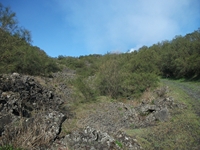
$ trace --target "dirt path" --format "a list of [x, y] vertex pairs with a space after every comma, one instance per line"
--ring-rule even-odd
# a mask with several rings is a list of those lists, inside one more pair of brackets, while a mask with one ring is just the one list
[[198, 116], [200, 116], [200, 83], [196, 82], [183, 82], [174, 80], [162, 79], [161, 78], [161, 82], [162, 82], [170, 87], [171, 86], [173, 86], [182, 90], [183, 91], [191, 98], [192, 104], [193, 109], [194, 109]]

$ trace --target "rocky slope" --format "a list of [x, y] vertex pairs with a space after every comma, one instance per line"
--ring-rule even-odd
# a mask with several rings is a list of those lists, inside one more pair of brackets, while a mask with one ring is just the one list
[[[144, 101], [140, 104], [136, 106], [132, 106], [119, 102], [114, 102], [102, 103], [94, 110], [89, 113], [82, 118], [79, 118], [79, 122], [83, 128], [77, 128], [77, 130], [70, 133], [67, 133], [61, 136], [60, 134], [62, 130], [62, 123], [72, 117], [77, 117], [71, 115], [71, 112], [62, 105], [68, 100], [56, 94], [56, 90], [49, 87], [43, 86], [37, 81], [35, 77], [21, 75], [17, 73], [14, 73], [10, 75], [1, 75], [0, 78], [0, 145], [11, 144], [16, 147], [22, 147], [26, 149], [78, 149], [82, 150], [109, 149], [124, 149], [137, 150], [142, 149], [136, 138], [126, 135], [122, 130], [126, 128], [141, 128], [154, 125], [159, 121], [163, 122], [169, 120], [172, 109], [184, 108], [184, 105], [175, 103], [172, 97], [164, 96], [158, 96], [151, 101]], [[65, 90], [67, 85], [59, 84], [61, 89], [60, 91], [70, 91], [69, 89]], [[66, 92], [62, 95], [69, 96], [70, 92]], [[52, 78], [47, 80], [51, 82]], [[163, 91], [157, 91], [158, 93]]]

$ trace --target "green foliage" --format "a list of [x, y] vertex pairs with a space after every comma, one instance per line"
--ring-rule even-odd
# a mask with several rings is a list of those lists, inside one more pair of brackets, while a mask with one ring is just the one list
[[[139, 96], [147, 89], [156, 87], [158, 82], [157, 74], [159, 74], [158, 68], [153, 60], [155, 60], [157, 55], [156, 52], [147, 51], [147, 47], [137, 53], [127, 54], [107, 54], [103, 56], [99, 55], [82, 56], [78, 58], [70, 57], [59, 56], [57, 60], [60, 64], [64, 65], [69, 68], [75, 70], [79, 77], [78, 78], [75, 85], [79, 90], [83, 94], [87, 101], [97, 96], [102, 96], [100, 95], [108, 96], [115, 99], [123, 97], [131, 99]], [[93, 87], [89, 86], [94, 81]], [[148, 64], [149, 60], [153, 63]], [[93, 78], [94, 76], [94, 80], [87, 80]]]
[[[150, 50], [150, 49], [146, 47], [143, 47], [139, 49], [138, 53], [134, 53], [130, 55], [132, 55], [132, 58], [130, 60], [131, 67], [130, 65], [128, 66], [131, 71], [134, 72], [141, 72], [154, 73], [158, 74], [159, 72], [159, 68], [158, 70], [157, 64], [159, 60], [159, 56], [158, 55], [154, 50]], [[128, 62], [127, 64], [129, 64]]]
[[115, 142], [121, 149], [123, 147], [122, 143], [119, 141], [115, 141]]
[[159, 43], [160, 49], [161, 62], [159, 66], [160, 71], [161, 71], [163, 76], [165, 76], [177, 78], [191, 78], [198, 77], [200, 76], [199, 72], [199, 68], [200, 48], [200, 29], [198, 29], [198, 30], [194, 32], [183, 37], [181, 36], [176, 36], [172, 41], [162, 42], [164, 43]]
[[131, 73], [133, 74], [128, 74], [130, 75], [126, 77], [123, 83], [123, 96], [130, 97], [130, 98], [133, 97], [137, 98], [146, 90], [150, 88], [155, 88], [158, 84], [158, 78], [155, 74], [149, 73]]
[[99, 74], [99, 87], [98, 85], [101, 94], [103, 95], [107, 95], [113, 97], [111, 98], [116, 98], [121, 94], [122, 90], [121, 85], [123, 80], [123, 76], [121, 70], [120, 71], [120, 66], [118, 61], [114, 59], [108, 59], [107, 61], [103, 63], [100, 67]]
[[[45, 52], [41, 50], [37, 47], [30, 46], [30, 45], [23, 41], [21, 41], [17, 38], [16, 37], [8, 36], [8, 44], [2, 45], [0, 45], [1, 56], [0, 57], [0, 69], [1, 73], [9, 73], [16, 72], [25, 74], [36, 75], [44, 75], [49, 73], [52, 72], [58, 71], [59, 69], [54, 59], [48, 57]], [[1, 33], [0, 38], [0, 39], [4, 38]], [[13, 44], [13, 45], [10, 44], [14, 43]]]
[[97, 71], [99, 66], [98, 64], [100, 61], [101, 55], [96, 55], [82, 56], [78, 57], [80, 58], [71, 57], [67, 57], [60, 55], [57, 60], [59, 64], [61, 64], [73, 70], [76, 70], [77, 74], [81, 75], [83, 78], [86, 77], [90, 76], [95, 75], [96, 71]]
[[1, 3], [0, 4], [0, 57], [0, 72], [3, 73], [9, 73], [16, 72], [25, 74], [36, 75], [47, 75], [48, 73], [58, 71], [59, 69], [54, 59], [47, 56], [46, 53], [39, 48], [37, 47], [31, 46], [29, 42], [31, 41], [30, 32], [27, 30], [20, 27], [18, 27], [17, 22], [15, 15], [10, 9], [10, 8], [5, 7], [5, 9]]
[[29, 30], [28, 32], [28, 30], [18, 26], [18, 22], [16, 18], [16, 14], [14, 12], [13, 13], [9, 7], [4, 7], [0, 2], [0, 29], [6, 31], [4, 32], [8, 32], [9, 34], [19, 38], [22, 40], [23, 40], [29, 43], [31, 42], [31, 35]]
[[135, 69], [135, 71], [133, 71], [132, 66], [134, 67], [135, 64], [132, 64], [132, 61], [127, 59], [130, 59], [131, 59], [135, 57], [135, 53], [132, 58], [127, 58], [127, 55], [107, 55], [102, 62], [100, 67], [98, 76], [99, 80], [99, 87], [98, 85], [101, 94], [109, 96], [113, 98], [118, 98], [122, 97], [131, 98], [140, 96], [142, 92], [143, 92], [147, 89], [152, 87], [156, 87], [158, 80], [153, 70], [149, 71], [141, 69]]
[[11, 11], [9, 7], [4, 7], [0, 2], [0, 25], [3, 30], [8, 31], [13, 31], [17, 26], [17, 21], [15, 17], [17, 15]]

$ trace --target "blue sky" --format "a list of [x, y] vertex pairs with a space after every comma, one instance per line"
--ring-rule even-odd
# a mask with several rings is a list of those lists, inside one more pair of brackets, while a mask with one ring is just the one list
[[125, 52], [130, 49], [138, 49], [144, 45], [148, 46], [166, 40], [171, 40], [177, 35], [184, 35], [192, 32], [200, 27], [200, 0], [0, 0], [1, 3], [5, 6], [10, 6], [12, 11], [16, 13], [20, 25], [31, 31], [33, 43], [32, 44], [39, 47], [52, 57], [57, 57], [58, 55], [71, 56], [76, 56], [94, 54], [103, 54], [114, 51]]

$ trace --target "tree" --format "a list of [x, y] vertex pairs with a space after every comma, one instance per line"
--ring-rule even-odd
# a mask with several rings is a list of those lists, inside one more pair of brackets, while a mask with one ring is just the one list
[[10, 8], [8, 7], [4, 7], [0, 2], [0, 29], [4, 30], [4, 31], [9, 33], [10, 34], [18, 37], [23, 40], [24, 40], [29, 43], [31, 42], [31, 35], [29, 30], [28, 32], [28, 30], [18, 26], [18, 22], [16, 18], [16, 13], [12, 12]]
[[9, 7], [4, 7], [0, 2], [0, 26], [2, 30], [3, 28], [3, 30], [8, 32], [11, 33], [15, 32], [15, 31], [17, 28], [17, 21], [15, 17], [16, 17], [16, 14], [11, 11]]

